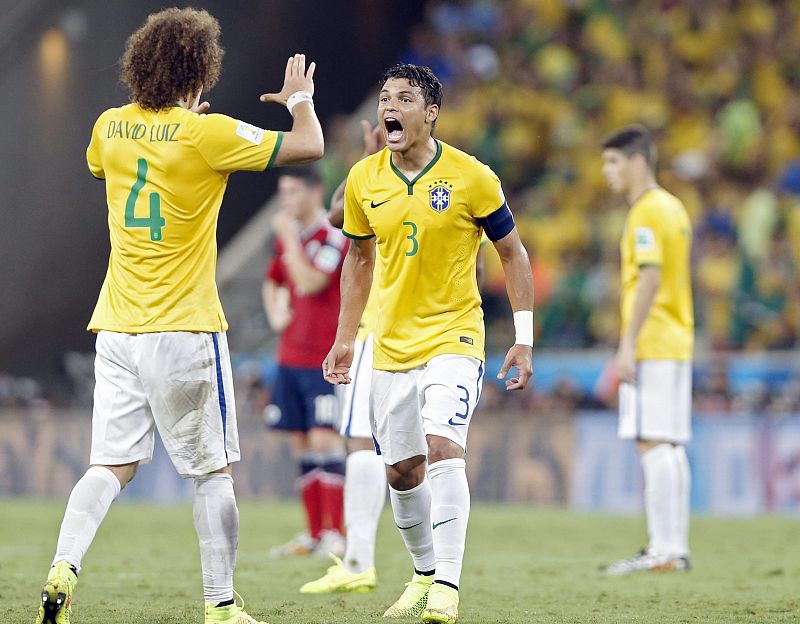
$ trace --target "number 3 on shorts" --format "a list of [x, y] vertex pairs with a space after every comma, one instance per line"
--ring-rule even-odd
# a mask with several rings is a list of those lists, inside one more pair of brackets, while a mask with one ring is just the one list
[[149, 217], [135, 217], [135, 210], [139, 194], [146, 182], [148, 163], [144, 158], [139, 158], [137, 162], [137, 176], [128, 196], [125, 209], [125, 228], [131, 228], [146, 227], [150, 229], [150, 240], [155, 241], [162, 241], [162, 229], [167, 222], [161, 215], [160, 195], [155, 192], [151, 192], [149, 197], [150, 211]]
[[[465, 407], [464, 413], [457, 412], [452, 416], [448, 422], [451, 426], [459, 426], [466, 425], [466, 422], [469, 416], [470, 406], [469, 402], [470, 396], [469, 392], [466, 387], [457, 384], [458, 389], [462, 390], [465, 396], [458, 399], [460, 402], [464, 403]], [[453, 418], [457, 418], [461, 420], [454, 421]]]

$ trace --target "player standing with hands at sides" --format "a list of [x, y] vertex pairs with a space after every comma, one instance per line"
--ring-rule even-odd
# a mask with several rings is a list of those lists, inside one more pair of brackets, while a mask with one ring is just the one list
[[97, 332], [91, 466], [70, 493], [52, 565], [42, 592], [36, 623], [70, 624], [72, 596], [84, 556], [115, 497], [133, 477], [139, 463], [151, 460], [156, 426], [177, 472], [194, 483], [194, 523], [199, 541], [206, 624], [252, 624], [257, 622], [235, 603], [233, 583], [239, 524], [230, 465], [240, 458], [229, 353], [225, 337], [226, 323], [216, 289], [216, 224], [229, 174], [239, 170], [262, 171], [271, 167], [318, 160], [324, 152], [322, 132], [312, 105], [314, 62], [306, 69], [304, 54], [288, 58], [282, 91], [261, 96], [261, 101], [285, 104], [294, 118], [291, 132], [269, 132], [221, 114], [201, 115], [210, 106], [199, 97], [218, 80], [223, 52], [218, 21], [205, 11], [170, 9], [149, 16], [145, 24], [129, 37], [122, 60], [122, 81], [129, 87], [132, 103], [103, 112], [96, 122], [86, 156], [91, 174], [106, 182], [111, 251], [108, 271], [88, 329]]
[[[501, 258], [517, 331], [516, 344], [510, 348], [498, 376], [502, 378], [515, 366], [520, 375], [505, 382], [509, 390], [525, 389], [532, 373], [533, 315], [533, 283], [530, 264], [495, 174], [478, 160], [432, 137], [442, 95], [441, 83], [427, 67], [400, 64], [388, 70], [382, 79], [377, 115], [387, 148], [355, 164], [346, 182], [344, 233], [352, 239], [342, 272], [340, 313], [336, 340], [322, 367], [331, 383], [349, 383], [356, 332], [372, 287], [379, 289], [371, 398], [373, 435], [385, 463], [394, 518], [414, 563], [414, 574], [400, 598], [385, 612], [384, 617], [422, 617], [423, 622], [453, 624], [458, 618], [459, 586], [470, 504], [464, 459], [468, 426], [480, 395], [484, 369], [484, 325], [474, 265], [483, 229], [487, 232]], [[372, 286], [373, 263], [380, 264], [381, 278]]]
[[605, 569], [608, 574], [619, 575], [648, 570], [689, 570], [690, 469], [684, 447], [691, 435], [691, 386], [694, 327], [690, 272], [691, 222], [681, 201], [659, 186], [655, 178], [656, 150], [648, 130], [644, 126], [634, 125], [615, 131], [602, 143], [603, 173], [611, 190], [623, 194], [630, 206], [621, 243], [622, 322], [617, 364], [620, 379], [619, 400], [619, 437], [636, 440], [644, 475], [645, 506], [649, 543], [638, 555], [612, 563]]

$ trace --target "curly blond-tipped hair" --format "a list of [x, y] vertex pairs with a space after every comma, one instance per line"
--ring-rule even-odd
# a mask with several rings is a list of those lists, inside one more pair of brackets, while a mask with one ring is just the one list
[[159, 110], [173, 106], [181, 99], [202, 89], [207, 90], [215, 85], [219, 77], [224, 51], [219, 42], [220, 28], [218, 21], [205, 10], [171, 8], [149, 15], [145, 23], [128, 38], [122, 60], [121, 80], [129, 89], [132, 101], [149, 110]]

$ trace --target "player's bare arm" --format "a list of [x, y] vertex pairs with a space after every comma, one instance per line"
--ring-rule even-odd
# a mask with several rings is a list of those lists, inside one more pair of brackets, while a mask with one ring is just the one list
[[336, 339], [328, 355], [323, 363], [323, 374], [326, 380], [334, 384], [343, 384], [350, 383], [349, 371], [353, 357], [353, 347], [359, 323], [364, 311], [371, 288], [375, 258], [375, 238], [365, 240], [355, 239], [351, 240], [343, 266], [341, 278], [341, 300]]
[[[507, 291], [513, 312], [519, 312], [532, 311], [534, 302], [533, 278], [529, 258], [515, 227], [509, 234], [494, 243], [502, 263], [505, 277]], [[515, 344], [509, 349], [502, 367], [497, 375], [499, 379], [505, 378], [511, 368], [516, 368], [519, 376], [506, 380], [506, 390], [521, 390], [526, 387], [532, 375], [532, 347], [527, 344]]]
[[620, 380], [629, 383], [635, 382], [636, 360], [636, 342], [640, 331], [648, 315], [660, 285], [661, 275], [661, 270], [659, 266], [645, 266], [640, 268], [638, 278], [633, 310], [631, 320], [626, 330], [620, 338], [620, 342], [617, 354], [617, 367]]
[[346, 178], [339, 185], [334, 192], [331, 198], [328, 216], [329, 223], [334, 227], [338, 229], [342, 229], [344, 224], [344, 198], [346, 182]]
[[289, 324], [292, 318], [288, 290], [284, 287], [280, 286], [271, 279], [266, 279], [262, 286], [262, 300], [264, 311], [271, 328], [278, 333], [283, 332]]
[[[363, 136], [364, 150], [360, 158], [361, 159], [365, 158], [370, 155], [376, 153], [385, 146], [383, 138], [383, 133], [380, 125], [373, 126], [367, 120], [360, 120]], [[344, 224], [344, 197], [346, 182], [346, 178], [340, 184], [334, 192], [331, 199], [330, 205], [330, 209], [328, 217], [330, 224], [338, 229], [342, 229]]]
[[296, 218], [285, 210], [281, 209], [277, 212], [272, 221], [272, 228], [283, 244], [284, 253], [283, 260], [292, 282], [307, 295], [313, 295], [324, 289], [330, 281], [330, 276], [313, 266], [303, 248], [300, 236], [300, 225]]
[[[271, 102], [292, 106], [293, 125], [291, 131], [284, 134], [282, 142], [274, 163], [275, 166], [295, 165], [316, 161], [324, 155], [324, 141], [321, 126], [314, 110], [312, 97], [314, 90], [313, 76], [317, 65], [313, 62], [306, 68], [305, 54], [296, 54], [287, 61], [283, 87], [280, 92], [262, 94], [259, 99], [263, 102]], [[294, 97], [294, 101], [290, 102], [290, 97]]]

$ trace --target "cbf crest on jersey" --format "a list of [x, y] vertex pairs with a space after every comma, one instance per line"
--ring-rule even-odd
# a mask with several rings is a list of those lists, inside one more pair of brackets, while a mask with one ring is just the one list
[[435, 212], [442, 213], [450, 207], [451, 202], [452, 184], [441, 179], [435, 181], [429, 185], [429, 205]]

